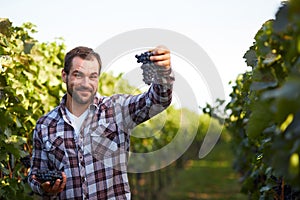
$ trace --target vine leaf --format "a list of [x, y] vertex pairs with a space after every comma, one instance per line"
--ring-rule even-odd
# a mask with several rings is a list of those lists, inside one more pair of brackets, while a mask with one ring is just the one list
[[283, 85], [282, 87], [267, 91], [262, 94], [262, 100], [267, 101], [272, 99], [275, 101], [272, 105], [273, 110], [274, 120], [279, 123], [282, 123], [290, 113], [294, 113], [294, 114], [300, 110], [300, 80], [296, 78], [289, 78]]
[[276, 15], [276, 19], [273, 24], [273, 28], [274, 32], [277, 32], [278, 33], [283, 31], [286, 30], [288, 23], [289, 25], [288, 12], [288, 7], [286, 6], [281, 6]]
[[263, 101], [265, 102], [260, 101], [252, 105], [252, 112], [250, 116], [249, 120], [246, 127], [246, 132], [249, 138], [253, 140], [257, 140], [264, 130], [272, 125], [272, 123], [271, 125], [273, 113], [269, 110], [269, 105], [271, 104], [267, 101]]
[[246, 60], [247, 67], [248, 66], [255, 67], [257, 64], [257, 56], [255, 50], [252, 48], [251, 48], [244, 54], [243, 58], [247, 59]]

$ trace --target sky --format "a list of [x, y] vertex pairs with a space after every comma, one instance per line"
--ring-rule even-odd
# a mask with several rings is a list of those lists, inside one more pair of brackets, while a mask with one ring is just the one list
[[[236, 79], [238, 74], [248, 70], [243, 55], [253, 43], [255, 35], [265, 21], [273, 19], [280, 5], [281, 0], [229, 0], [225, 1], [217, 0], [188, 0], [182, 1], [172, 0], [155, 0], [147, 1], [129, 0], [125, 1], [109, 0], [87, 0], [83, 1], [75, 0], [54, 0], [50, 1], [30, 0], [14, 0], [8, 1], [0, 0], [1, 4], [0, 11], [0, 17], [9, 18], [15, 27], [25, 22], [30, 22], [36, 25], [38, 33], [33, 36], [41, 42], [50, 42], [59, 37], [63, 37], [68, 50], [76, 46], [81, 45], [96, 48], [113, 37], [129, 31], [145, 28], [149, 28], [169, 30], [185, 36], [202, 48], [215, 66], [224, 87], [225, 98], [227, 99], [231, 88], [229, 82]], [[207, 102], [211, 102], [214, 90], [210, 85], [205, 86], [205, 77], [200, 78], [194, 77], [195, 73], [191, 70], [187, 70], [188, 61], [174, 55], [175, 62], [171, 61], [177, 68], [177, 73], [182, 75], [183, 79], [187, 79], [197, 97], [196, 101], [202, 106]], [[127, 63], [122, 57], [113, 64]], [[190, 80], [199, 79], [198, 83]], [[176, 98], [180, 102], [180, 95]]]

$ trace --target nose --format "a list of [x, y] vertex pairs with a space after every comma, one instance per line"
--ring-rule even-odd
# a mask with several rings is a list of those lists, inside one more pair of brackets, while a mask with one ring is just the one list
[[83, 86], [89, 86], [90, 84], [90, 80], [88, 76], [84, 76], [82, 79], [81, 84]]

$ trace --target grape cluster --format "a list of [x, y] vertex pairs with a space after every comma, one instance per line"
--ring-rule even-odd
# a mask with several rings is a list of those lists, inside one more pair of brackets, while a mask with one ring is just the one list
[[54, 171], [48, 170], [38, 170], [37, 174], [35, 175], [38, 181], [40, 181], [42, 183], [49, 181], [51, 186], [54, 185], [55, 181], [58, 179], [62, 180], [62, 173], [59, 171], [52, 170]]
[[142, 63], [141, 69], [143, 70], [143, 80], [146, 84], [150, 85], [152, 82], [157, 69], [157, 66], [150, 60], [150, 56], [152, 56], [154, 52], [148, 51], [136, 56], [137, 60], [138, 63]]

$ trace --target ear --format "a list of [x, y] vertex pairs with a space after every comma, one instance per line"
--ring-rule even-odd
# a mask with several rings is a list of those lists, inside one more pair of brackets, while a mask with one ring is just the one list
[[62, 73], [62, 79], [65, 84], [67, 81], [67, 74], [63, 69], [61, 75]]

